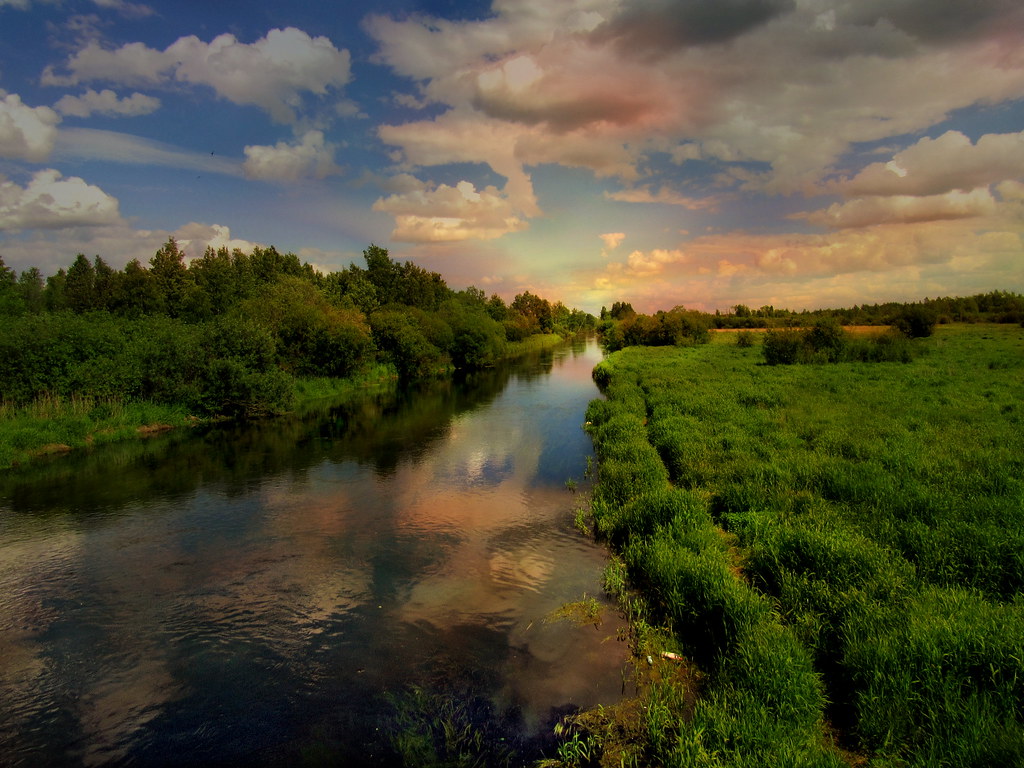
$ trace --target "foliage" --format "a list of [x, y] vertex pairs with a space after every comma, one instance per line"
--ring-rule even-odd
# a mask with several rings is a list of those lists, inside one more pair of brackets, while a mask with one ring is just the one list
[[936, 311], [926, 306], [920, 305], [911, 305], [900, 311], [893, 321], [893, 326], [909, 338], [924, 338], [932, 335], [937, 321]]
[[878, 362], [909, 362], [915, 349], [908, 343], [908, 335], [892, 330], [868, 335], [862, 334], [855, 337], [840, 326], [835, 318], [825, 317], [816, 321], [807, 329], [768, 329], [764, 335], [762, 350], [765, 362], [769, 365], [786, 365], [798, 363]]
[[[68, 268], [46, 278], [34, 267], [17, 274], [0, 260], [0, 332], [0, 385], [6, 417], [21, 424], [34, 403], [98, 400], [128, 406], [142, 402], [177, 408], [196, 416], [258, 417], [291, 408], [298, 379], [351, 379], [382, 364], [405, 380], [491, 366], [506, 355], [593, 327], [593, 317], [526, 292], [507, 307], [502, 299], [472, 287], [452, 292], [439, 274], [391, 260], [386, 250], [372, 244], [364, 253], [366, 267], [352, 266], [324, 276], [292, 254], [258, 246], [250, 252], [210, 248], [191, 261], [172, 237], [145, 263], [135, 258], [118, 271], [101, 259], [78, 254]], [[43, 445], [24, 436], [44, 433], [30, 428], [19, 440], [22, 450]]]
[[629, 346], [681, 346], [705, 343], [709, 340], [708, 325], [701, 313], [686, 310], [680, 306], [670, 312], [658, 312], [652, 316], [635, 313], [630, 305], [615, 304], [611, 312], [605, 313], [605, 318], [598, 327], [605, 350], [614, 351]]

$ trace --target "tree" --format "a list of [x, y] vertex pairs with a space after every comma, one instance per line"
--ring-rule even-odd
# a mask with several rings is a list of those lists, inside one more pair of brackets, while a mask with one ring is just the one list
[[936, 312], [922, 304], [915, 304], [903, 308], [894, 320], [892, 325], [909, 338], [921, 338], [931, 336], [934, 331], [934, 327], [937, 321]]
[[27, 270], [22, 271], [18, 279], [18, 288], [21, 298], [24, 311], [33, 314], [38, 314], [45, 309], [44, 282], [42, 275], [38, 268], [32, 267]]
[[549, 333], [553, 330], [552, 311], [551, 303], [527, 290], [515, 297], [510, 306], [510, 310], [517, 312], [527, 319], [531, 329], [531, 333]]
[[65, 303], [64, 290], [66, 279], [66, 272], [62, 267], [53, 275], [47, 277], [44, 292], [44, 298], [46, 309], [51, 312], [59, 311], [65, 308]]
[[91, 262], [82, 254], [78, 254], [68, 270], [64, 286], [64, 297], [67, 308], [77, 313], [84, 313], [96, 308], [95, 270]]
[[142, 266], [138, 259], [133, 259], [125, 267], [113, 298], [113, 305], [116, 312], [128, 317], [138, 317], [160, 311], [162, 307], [162, 300], [155, 280], [149, 270]]
[[160, 310], [173, 317], [179, 317], [183, 309], [186, 290], [186, 267], [184, 263], [184, 254], [178, 247], [176, 240], [172, 236], [154, 255], [150, 261], [150, 273], [154, 282]]
[[7, 267], [0, 255], [0, 315], [16, 315], [24, 311], [20, 293], [17, 289], [17, 279], [15, 271]]
[[614, 302], [609, 312], [610, 318], [617, 320], [621, 320], [629, 316], [636, 314], [630, 302], [616, 302]]
[[100, 256], [96, 255], [93, 262], [95, 303], [96, 308], [103, 309], [108, 309], [112, 307], [117, 288], [117, 282], [120, 275], [107, 264]]

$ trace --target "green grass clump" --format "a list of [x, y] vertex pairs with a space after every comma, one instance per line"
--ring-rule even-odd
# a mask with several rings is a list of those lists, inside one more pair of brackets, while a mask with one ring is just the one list
[[660, 720], [637, 751], [645, 765], [838, 765], [845, 748], [871, 766], [1021, 765], [1024, 747], [1024, 509], [1024, 330], [1015, 326], [944, 326], [927, 339], [846, 335], [826, 326], [792, 335], [800, 356], [810, 350], [830, 365], [768, 366], [756, 352], [719, 333], [708, 345], [683, 349], [629, 348], [608, 357], [594, 372], [606, 399], [591, 404], [587, 424], [600, 461], [593, 508], [596, 529], [619, 554], [608, 580], [647, 629], [661, 627], [662, 642], [683, 651], [704, 675], [700, 694], [688, 709], [661, 706], [673, 696], [650, 689], [650, 717]]

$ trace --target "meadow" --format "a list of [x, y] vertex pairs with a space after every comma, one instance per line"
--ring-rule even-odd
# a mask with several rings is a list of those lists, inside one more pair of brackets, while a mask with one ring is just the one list
[[598, 476], [590, 503], [593, 529], [615, 552], [605, 578], [630, 615], [643, 680], [635, 701], [567, 721], [558, 763], [570, 765], [751, 766], [1024, 766], [1024, 330], [1019, 325], [941, 325], [931, 338], [917, 340], [909, 362], [843, 362], [796, 365], [765, 365], [761, 335], [712, 334], [712, 343], [687, 347], [629, 347], [607, 357], [593, 373], [606, 398], [590, 403], [586, 425], [598, 453]]

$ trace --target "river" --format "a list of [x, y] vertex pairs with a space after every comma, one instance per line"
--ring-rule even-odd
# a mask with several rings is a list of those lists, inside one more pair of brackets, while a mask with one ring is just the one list
[[[592, 448], [581, 426], [587, 401], [598, 395], [590, 377], [601, 352], [590, 339], [470, 377], [313, 409], [301, 416], [172, 433], [136, 443], [107, 446], [0, 476], [0, 764], [16, 766], [171, 765], [393, 765], [423, 751], [430, 725], [444, 718], [493, 745], [515, 766], [541, 757], [559, 715], [620, 699], [627, 661], [620, 620], [603, 599], [599, 582], [607, 554], [572, 526]], [[551, 617], [559, 607], [588, 594], [605, 606], [602, 623], [581, 625]]]

